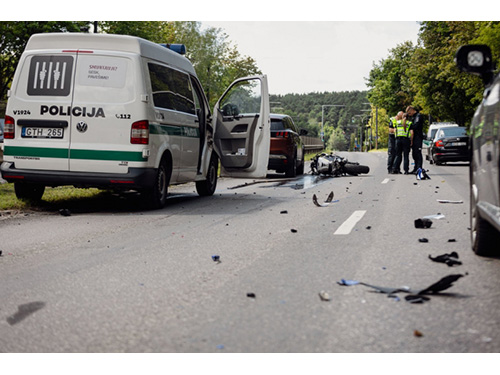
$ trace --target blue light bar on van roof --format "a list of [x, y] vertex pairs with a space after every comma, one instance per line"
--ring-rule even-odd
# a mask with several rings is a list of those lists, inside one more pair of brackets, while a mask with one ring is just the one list
[[161, 43], [160, 45], [169, 49], [182, 55], [185, 55], [186, 53], [186, 48], [184, 44], [171, 44]]

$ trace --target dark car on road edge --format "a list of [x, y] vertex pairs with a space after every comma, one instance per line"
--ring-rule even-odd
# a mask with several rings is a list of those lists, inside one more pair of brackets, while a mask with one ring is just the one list
[[279, 114], [271, 114], [271, 132], [270, 151], [268, 169], [273, 170], [279, 173], [285, 173], [287, 177], [294, 177], [303, 174], [304, 170], [304, 145], [300, 137], [302, 135], [306, 135], [307, 131], [303, 129], [298, 129], [290, 116]]
[[494, 75], [492, 57], [490, 48], [484, 45], [467, 45], [461, 47], [457, 52], [455, 59], [458, 67], [463, 71], [481, 76], [486, 87], [482, 102], [477, 109], [472, 120], [470, 131], [470, 150], [471, 154], [470, 173], [470, 206], [471, 228], [471, 245], [474, 252], [479, 255], [500, 255], [500, 150], [499, 146], [500, 138], [499, 132], [500, 112], [500, 75]]
[[430, 164], [434, 163], [437, 165], [448, 162], [466, 161], [470, 161], [469, 144], [469, 137], [465, 127], [446, 127], [438, 130], [434, 138], [430, 147]]

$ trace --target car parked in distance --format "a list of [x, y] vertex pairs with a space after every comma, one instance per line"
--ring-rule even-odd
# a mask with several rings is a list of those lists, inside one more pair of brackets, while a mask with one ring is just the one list
[[294, 177], [303, 174], [304, 170], [304, 164], [305, 148], [300, 136], [308, 133], [303, 129], [298, 129], [290, 116], [282, 114], [270, 114], [271, 124], [271, 132], [270, 151], [268, 169], [274, 170], [278, 173], [284, 173], [288, 177]]
[[499, 130], [500, 108], [500, 75], [494, 75], [491, 51], [486, 45], [467, 45], [461, 47], [457, 52], [455, 60], [459, 68], [463, 71], [481, 76], [486, 87], [482, 102], [477, 109], [472, 120], [470, 131], [470, 150], [471, 154], [470, 173], [470, 208], [471, 230], [471, 248], [478, 255], [500, 255], [500, 176], [499, 172], [500, 156], [500, 135]]
[[434, 123], [430, 124], [430, 125], [423, 141], [423, 145], [422, 154], [425, 155], [426, 160], [431, 160], [430, 156], [430, 149], [438, 129], [445, 127], [456, 127], [459, 125], [454, 123], [440, 122], [436, 122], [438, 123]]
[[437, 130], [436, 135], [430, 147], [430, 163], [433, 164], [440, 165], [447, 162], [470, 161], [469, 146], [469, 138], [466, 127], [445, 127]]

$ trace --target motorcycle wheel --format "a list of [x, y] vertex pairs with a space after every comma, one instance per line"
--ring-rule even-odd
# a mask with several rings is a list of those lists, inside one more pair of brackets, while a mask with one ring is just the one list
[[343, 168], [345, 173], [349, 174], [350, 175], [356, 176], [359, 174], [365, 174], [369, 173], [369, 167], [355, 163], [346, 163]]

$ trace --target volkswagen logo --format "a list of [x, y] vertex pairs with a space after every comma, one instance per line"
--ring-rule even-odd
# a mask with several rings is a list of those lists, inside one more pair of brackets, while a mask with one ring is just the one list
[[87, 131], [88, 126], [86, 122], [82, 121], [81, 121], [77, 123], [76, 128], [78, 131], [82, 133]]

